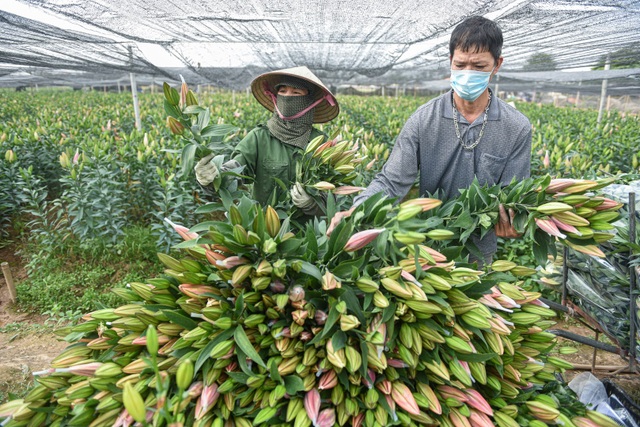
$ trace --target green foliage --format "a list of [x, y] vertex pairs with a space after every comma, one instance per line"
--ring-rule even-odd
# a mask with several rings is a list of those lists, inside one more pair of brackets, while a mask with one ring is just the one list
[[98, 267], [84, 264], [71, 271], [47, 271], [46, 267], [35, 277], [29, 279], [17, 286], [18, 299], [21, 310], [42, 313], [49, 311], [55, 306], [57, 312], [77, 309], [88, 311], [98, 308], [103, 304], [112, 305], [117, 302], [110, 293], [102, 296], [104, 286], [109, 283], [109, 278], [116, 272], [112, 268]]
[[[619, 69], [640, 68], [640, 49], [634, 45], [633, 46], [622, 48], [609, 54], [610, 66], [611, 69]], [[597, 65], [592, 69], [597, 70], [603, 70], [607, 59], [607, 55], [602, 55], [599, 59]]]
[[[530, 119], [533, 127], [532, 150], [532, 176], [539, 176], [549, 174], [555, 177], [588, 178], [609, 174], [636, 173], [640, 172], [637, 150], [637, 145], [640, 140], [640, 119], [636, 116], [611, 111], [601, 123], [597, 123], [598, 111], [582, 110], [571, 108], [559, 108], [547, 105], [519, 103], [517, 108]], [[544, 166], [544, 158], [548, 151], [549, 165]]]
[[22, 251], [23, 257], [28, 261], [26, 267], [30, 277], [17, 285], [18, 299], [17, 310], [48, 315], [56, 319], [74, 320], [74, 313], [90, 311], [104, 306], [111, 307], [122, 302], [110, 290], [116, 287], [124, 287], [128, 283], [159, 273], [161, 269], [157, 258], [155, 240], [149, 229], [144, 227], [125, 228], [121, 241], [116, 246], [108, 239], [95, 239], [80, 241], [70, 239], [58, 242], [55, 252], [45, 253], [35, 244], [27, 245]]

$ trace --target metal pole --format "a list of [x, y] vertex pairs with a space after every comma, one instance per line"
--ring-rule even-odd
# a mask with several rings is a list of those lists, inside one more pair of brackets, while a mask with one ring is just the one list
[[136, 130], [141, 131], [142, 130], [139, 105], [137, 92], [137, 88], [136, 81], [134, 73], [130, 73], [131, 87], [133, 102], [134, 106], [135, 120]]
[[[605, 100], [607, 92], [608, 79], [604, 78], [602, 82], [601, 94], [599, 110], [597, 120], [598, 125], [602, 120], [603, 112], [605, 104]], [[610, 59], [608, 55], [605, 63], [604, 68], [605, 71], [610, 69]]]
[[580, 81], [579, 80], [578, 88], [577, 92], [575, 105], [577, 109], [579, 107], [580, 97], [580, 87], [582, 82]]
[[[629, 366], [631, 371], [635, 371], [636, 359], [636, 316], [636, 305], [634, 297], [634, 293], [636, 286], [636, 273], [635, 268], [631, 266], [630, 269], [629, 294], [630, 300], [629, 304], [630, 312], [630, 361]], [[629, 236], [630, 242], [633, 246], [636, 242], [635, 233], [636, 235], [636, 224], [635, 217], [636, 213], [635, 206], [635, 192], [629, 192]], [[633, 257], [633, 250], [630, 248], [630, 258]]]

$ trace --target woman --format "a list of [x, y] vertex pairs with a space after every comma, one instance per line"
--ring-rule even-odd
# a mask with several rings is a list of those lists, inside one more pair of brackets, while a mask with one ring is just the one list
[[[251, 84], [252, 93], [259, 103], [274, 114], [266, 123], [259, 125], [251, 131], [247, 135], [236, 147], [233, 159], [223, 165], [224, 171], [244, 166], [243, 174], [254, 178], [253, 191], [253, 198], [263, 205], [281, 199], [280, 188], [276, 180], [282, 181], [288, 188], [295, 180], [296, 164], [301, 158], [308, 143], [313, 139], [323, 134], [313, 127], [313, 123], [324, 123], [332, 120], [339, 114], [339, 106], [333, 95], [317, 77], [305, 66], [265, 73], [255, 78]], [[318, 215], [321, 211], [314, 200], [307, 194], [299, 183], [295, 183], [290, 191], [293, 204], [308, 215]], [[219, 170], [211, 161], [213, 154], [200, 160], [195, 166], [196, 180], [205, 188], [209, 186], [219, 174]]]

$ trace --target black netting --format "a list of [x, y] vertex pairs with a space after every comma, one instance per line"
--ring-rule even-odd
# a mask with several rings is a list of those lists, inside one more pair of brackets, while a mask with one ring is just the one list
[[[603, 78], [609, 78], [609, 91], [613, 94], [640, 94], [640, 1], [482, 0], [409, 0], [398, 2], [375, 0], [269, 0], [242, 1], [236, 0], [120, 0], [98, 1], [40, 0], [3, 0], [0, 4], [0, 86], [69, 85], [76, 87], [91, 85], [109, 85], [126, 81], [131, 71], [144, 82], [168, 80], [178, 82], [180, 74], [191, 84], [207, 84], [243, 90], [257, 73], [304, 64], [313, 70], [329, 85], [397, 85], [438, 91], [448, 88], [448, 40], [454, 26], [469, 15], [482, 15], [497, 21], [504, 33], [504, 63], [499, 84], [502, 89], [511, 91], [552, 90], [579, 90], [585, 93], [598, 93]], [[634, 72], [608, 75], [586, 71], [603, 65], [607, 54], [614, 64], [635, 68]], [[577, 68], [584, 71], [568, 73], [558, 72]]]

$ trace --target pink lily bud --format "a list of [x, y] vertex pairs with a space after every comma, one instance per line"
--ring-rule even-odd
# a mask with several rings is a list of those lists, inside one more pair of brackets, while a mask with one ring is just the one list
[[304, 299], [305, 297], [305, 291], [303, 287], [299, 285], [294, 285], [289, 291], [289, 299], [294, 302], [300, 301]]
[[397, 381], [392, 384], [392, 388], [391, 397], [396, 403], [400, 407], [410, 414], [416, 415], [420, 415], [420, 410], [416, 402], [410, 389], [403, 383]]
[[179, 104], [181, 108], [184, 108], [187, 104], [186, 100], [188, 91], [188, 87], [182, 75], [180, 76], [182, 81], [180, 93], [180, 104]]
[[382, 380], [376, 384], [376, 388], [382, 392], [383, 394], [388, 395], [391, 393], [392, 386], [391, 382], [387, 379]]
[[571, 248], [587, 255], [595, 256], [596, 257], [605, 258], [605, 254], [598, 246], [594, 245], [580, 245], [574, 244], [567, 240], [563, 241]]
[[431, 198], [416, 198], [402, 203], [399, 207], [414, 206], [420, 206], [423, 212], [436, 208], [442, 204], [442, 200]]
[[554, 217], [550, 217], [551, 221], [556, 225], [558, 229], [564, 231], [574, 233], [578, 235], [582, 235], [582, 233], [575, 227], [571, 225], [565, 223], [559, 220]]
[[422, 249], [423, 247], [430, 256], [438, 263], [446, 262], [447, 260], [446, 256], [432, 248], [427, 246], [421, 246]]
[[279, 280], [274, 280], [270, 285], [270, 290], [275, 293], [283, 293], [285, 289], [285, 285]]
[[113, 427], [128, 427], [132, 425], [134, 421], [133, 417], [125, 410], [124, 408], [118, 417], [115, 421], [113, 425]]
[[317, 148], [312, 156], [314, 158], [315, 158], [319, 157], [322, 153], [322, 152], [331, 147], [335, 145], [335, 140], [329, 140], [324, 143]]
[[396, 368], [407, 368], [409, 365], [403, 361], [399, 359], [388, 358], [387, 361], [387, 365]]
[[218, 388], [218, 383], [214, 383], [203, 387], [202, 392], [196, 404], [195, 413], [195, 419], [198, 420], [202, 418], [214, 406], [219, 397]]
[[398, 420], [397, 414], [396, 411], [396, 404], [394, 400], [392, 398], [390, 394], [387, 394], [384, 396], [391, 411], [391, 415], [394, 422]]
[[566, 235], [562, 234], [559, 230], [555, 223], [549, 219], [535, 218], [536, 225], [542, 230], [548, 234], [552, 236], [558, 237], [562, 239], [566, 239]]
[[468, 399], [464, 392], [457, 388], [451, 386], [445, 385], [441, 385], [436, 388], [440, 394], [444, 399], [451, 398], [460, 402], [465, 403]]
[[187, 393], [189, 397], [194, 398], [200, 396], [203, 390], [203, 385], [202, 381], [198, 381], [193, 383], [192, 383], [190, 387], [188, 388]]
[[365, 417], [365, 413], [363, 411], [355, 416], [352, 417], [352, 427], [362, 427], [363, 421]]
[[373, 159], [365, 166], [365, 170], [369, 171], [370, 170], [372, 169], [375, 164], [376, 160], [377, 159]]
[[334, 408], [327, 408], [320, 412], [317, 418], [317, 422], [314, 423], [314, 427], [332, 427], [335, 423], [335, 412]]
[[93, 376], [98, 368], [102, 367], [102, 363], [98, 362], [92, 362], [85, 364], [77, 365], [66, 368], [58, 368], [54, 371], [59, 373], [66, 372], [71, 373], [75, 375], [86, 376]]
[[317, 310], [315, 313], [314, 319], [317, 324], [320, 325], [324, 325], [326, 321], [328, 316], [327, 316], [326, 312], [325, 312], [321, 310]]
[[422, 287], [422, 284], [419, 282], [417, 280], [412, 274], [404, 270], [402, 270], [401, 273], [401, 277], [405, 279], [407, 281], [411, 282], [415, 284], [419, 287]]
[[365, 190], [365, 187], [351, 186], [341, 186], [333, 190], [333, 194], [338, 195], [348, 195], [361, 192], [361, 191]]
[[469, 419], [470, 425], [478, 427], [493, 427], [493, 423], [489, 417], [485, 414], [479, 411], [471, 409]]
[[478, 391], [474, 389], [469, 388], [463, 391], [467, 395], [467, 399], [466, 403], [473, 408], [489, 416], [493, 416], [493, 411], [490, 405], [484, 397]]
[[79, 158], [80, 157], [79, 150], [77, 149], [74, 155], [72, 163], [74, 164], [78, 164]]
[[293, 321], [297, 324], [300, 325], [304, 325], [304, 323], [309, 314], [307, 310], [296, 310], [291, 313]]
[[318, 390], [326, 390], [331, 389], [338, 384], [338, 379], [335, 370], [331, 369], [324, 373], [320, 378], [318, 384]]
[[576, 180], [572, 179], [560, 178], [558, 179], [552, 179], [549, 185], [544, 192], [548, 193], [558, 193], [576, 183]]
[[332, 290], [341, 287], [341, 284], [335, 277], [331, 272], [327, 271], [324, 275], [322, 279], [322, 289], [326, 291]]
[[604, 202], [594, 208], [597, 211], [607, 210], [609, 209], [614, 210], [612, 209], [617, 209], [623, 206], [623, 204], [608, 198], [604, 198]]
[[543, 165], [545, 168], [549, 168], [550, 164], [549, 152], [550, 151], [546, 150], [545, 155], [543, 161]]
[[306, 411], [309, 418], [315, 426], [318, 419], [318, 415], [321, 403], [320, 394], [317, 389], [314, 388], [306, 393], [304, 400], [304, 406]]
[[320, 181], [313, 185], [313, 187], [321, 191], [330, 191], [335, 189], [335, 185], [325, 181]]
[[198, 238], [199, 236], [198, 234], [193, 232], [189, 232], [188, 228], [174, 223], [169, 219], [168, 218], [164, 218], [165, 223], [166, 222], [173, 227], [176, 232], [186, 241]]
[[249, 261], [245, 258], [237, 256], [231, 256], [216, 262], [216, 266], [222, 269], [231, 269], [240, 265], [249, 263]]
[[373, 387], [375, 380], [376, 376], [372, 369], [368, 369], [367, 371], [367, 375], [366, 375], [361, 378], [361, 382], [369, 389]]
[[347, 252], [352, 252], [362, 248], [368, 244], [372, 241], [381, 233], [386, 230], [383, 228], [379, 228], [377, 229], [371, 229], [358, 232], [351, 236], [351, 237], [345, 245], [343, 249]]

